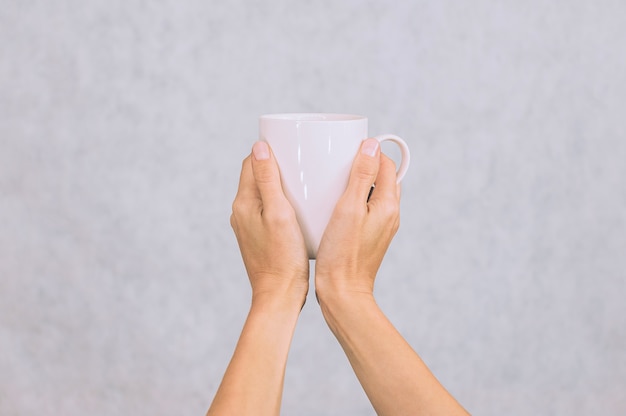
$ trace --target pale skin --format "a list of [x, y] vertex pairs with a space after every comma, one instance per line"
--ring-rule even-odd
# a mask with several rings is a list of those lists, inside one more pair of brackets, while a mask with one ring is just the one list
[[[400, 187], [396, 182], [395, 164], [380, 152], [380, 145], [376, 139], [366, 139], [354, 160], [348, 187], [336, 207], [322, 239], [315, 264], [315, 285], [317, 298], [324, 318], [343, 349], [357, 377], [378, 415], [464, 415], [468, 414], [437, 380], [417, 354], [398, 332], [377, 305], [373, 292], [378, 269], [399, 225]], [[287, 356], [300, 311], [305, 301], [308, 290], [309, 263], [303, 237], [297, 223], [294, 211], [282, 192], [279, 170], [271, 150], [266, 143], [256, 142], [251, 155], [244, 160], [238, 193], [233, 204], [231, 223], [237, 238], [252, 289], [251, 307], [233, 356], [207, 415], [279, 415]], [[368, 202], [367, 196], [374, 182], [376, 186]]]

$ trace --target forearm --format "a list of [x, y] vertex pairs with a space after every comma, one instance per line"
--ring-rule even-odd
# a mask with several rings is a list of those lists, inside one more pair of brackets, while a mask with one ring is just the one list
[[296, 304], [290, 300], [280, 299], [254, 299], [249, 313], [233, 356], [207, 415], [279, 415], [285, 370], [289, 349], [295, 328], [301, 305]]
[[341, 297], [327, 297], [320, 300], [321, 307], [328, 324], [344, 350], [358, 378], [378, 415], [420, 415], [424, 414], [461, 415], [467, 414], [463, 409], [435, 378], [421, 359], [388, 320], [377, 305], [371, 295], [358, 294]]

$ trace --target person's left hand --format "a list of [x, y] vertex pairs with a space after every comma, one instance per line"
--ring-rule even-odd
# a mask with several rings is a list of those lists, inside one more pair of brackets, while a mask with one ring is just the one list
[[286, 300], [292, 300], [303, 305], [308, 291], [309, 263], [304, 239], [296, 219], [295, 211], [285, 196], [282, 188], [279, 169], [273, 154], [268, 144], [264, 142], [255, 142], [252, 153], [243, 162], [239, 188], [232, 207], [231, 225], [235, 233], [252, 288], [253, 300], [258, 297], [280, 297]]

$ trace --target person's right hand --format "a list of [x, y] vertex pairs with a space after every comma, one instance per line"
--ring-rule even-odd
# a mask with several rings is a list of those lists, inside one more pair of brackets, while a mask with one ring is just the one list
[[[400, 187], [397, 183], [394, 163], [380, 152], [380, 147], [376, 139], [368, 139], [361, 145], [361, 150], [354, 160], [348, 186], [336, 207], [320, 244], [316, 262], [316, 292], [324, 318], [346, 354], [357, 377], [378, 415], [436, 415], [469, 415], [437, 380], [417, 354], [390, 322], [376, 303], [373, 294], [374, 280], [385, 253], [399, 225]], [[374, 182], [376, 186], [368, 202], [368, 194]]]
[[[375, 139], [368, 139], [363, 142], [353, 163], [347, 188], [336, 207], [323, 236], [317, 255], [315, 270], [316, 288], [318, 300], [330, 295], [372, 294], [376, 275], [388, 247], [399, 226], [400, 186], [397, 182], [394, 162], [380, 152], [380, 143]], [[375, 182], [375, 187], [369, 199], [370, 189]]]

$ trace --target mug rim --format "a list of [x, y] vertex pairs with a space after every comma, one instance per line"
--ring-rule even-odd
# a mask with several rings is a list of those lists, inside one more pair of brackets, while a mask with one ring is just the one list
[[276, 113], [274, 114], [267, 114], [260, 116], [260, 120], [267, 120], [305, 122], [345, 122], [366, 120], [366, 117], [360, 115], [343, 113]]

